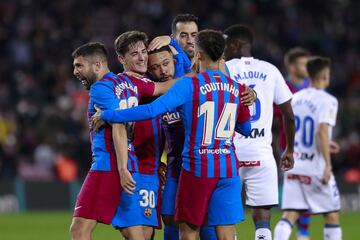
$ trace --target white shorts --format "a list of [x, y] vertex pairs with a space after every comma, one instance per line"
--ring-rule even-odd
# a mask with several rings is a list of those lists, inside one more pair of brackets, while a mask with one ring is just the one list
[[250, 207], [277, 206], [278, 204], [278, 179], [277, 168], [275, 160], [273, 158], [265, 160], [262, 161], [240, 162], [239, 174], [244, 184], [245, 191], [246, 197], [246, 205]]
[[338, 211], [340, 210], [340, 198], [339, 193], [334, 176], [332, 175], [330, 179], [328, 184], [325, 185], [321, 182], [322, 176], [307, 176], [285, 173], [284, 176], [284, 181], [282, 199], [282, 210], [309, 210], [313, 214], [317, 214]]

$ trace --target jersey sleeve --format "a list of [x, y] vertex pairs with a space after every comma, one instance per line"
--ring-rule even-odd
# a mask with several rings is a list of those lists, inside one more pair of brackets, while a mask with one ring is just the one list
[[102, 112], [102, 119], [106, 121], [113, 122], [130, 122], [151, 119], [159, 115], [168, 111], [172, 111], [187, 102], [191, 98], [193, 90], [191, 78], [185, 77], [179, 80], [163, 95], [151, 103], [123, 110], [112, 111], [114, 110], [106, 111]]
[[175, 73], [174, 78], [177, 78], [182, 76], [191, 71], [191, 61], [183, 50], [173, 38], [171, 38], [170, 45], [174, 47], [178, 53], [179, 54], [174, 55], [175, 60], [176, 58], [175, 69]]
[[[250, 115], [249, 108], [245, 105], [242, 103], [240, 103], [238, 107], [238, 114], [237, 123], [242, 123], [248, 121], [250, 119]], [[240, 85], [240, 92], [246, 91], [243, 85]]]
[[115, 95], [113, 87], [109, 84], [105, 82], [96, 82], [91, 88], [90, 92], [90, 96], [93, 100], [94, 104], [102, 110], [114, 110], [118, 108], [119, 108], [119, 100]]
[[331, 126], [335, 126], [336, 122], [337, 113], [338, 109], [338, 103], [337, 99], [333, 98], [328, 101], [324, 101], [319, 109], [318, 116], [318, 122], [321, 123], [326, 123], [330, 125]]
[[272, 72], [274, 75], [275, 86], [274, 97], [273, 102], [277, 105], [283, 104], [292, 98], [292, 94], [283, 77], [279, 70], [275, 67], [273, 67], [273, 71]]

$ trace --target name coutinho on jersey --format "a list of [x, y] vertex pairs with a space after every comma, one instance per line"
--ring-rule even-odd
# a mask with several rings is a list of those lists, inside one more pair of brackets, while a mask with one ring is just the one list
[[235, 96], [236, 97], [240, 96], [239, 95], [239, 91], [235, 86], [228, 83], [221, 82], [217, 82], [215, 83], [209, 83], [204, 85], [200, 87], [200, 90], [201, 94], [206, 95], [207, 92], [218, 91], [224, 91], [229, 92]]

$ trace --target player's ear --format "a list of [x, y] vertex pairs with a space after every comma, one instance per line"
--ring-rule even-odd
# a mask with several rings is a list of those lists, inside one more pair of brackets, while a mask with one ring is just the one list
[[124, 65], [125, 61], [124, 56], [123, 56], [120, 54], [118, 54], [117, 57], [119, 62], [123, 65]]

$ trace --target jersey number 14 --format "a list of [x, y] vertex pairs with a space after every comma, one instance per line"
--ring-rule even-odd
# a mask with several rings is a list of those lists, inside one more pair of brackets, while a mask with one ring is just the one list
[[[204, 115], [205, 119], [204, 118], [203, 134], [202, 141], [202, 145], [211, 145], [213, 141], [213, 134], [215, 131], [215, 139], [226, 140], [231, 139], [234, 131], [235, 126], [237, 105], [236, 103], [227, 103], [225, 104], [221, 113], [216, 122], [215, 121], [215, 101], [206, 101], [199, 107], [198, 112], [198, 117]], [[216, 123], [215, 130], [214, 132], [214, 126]]]

